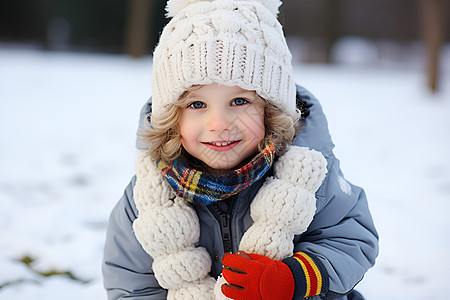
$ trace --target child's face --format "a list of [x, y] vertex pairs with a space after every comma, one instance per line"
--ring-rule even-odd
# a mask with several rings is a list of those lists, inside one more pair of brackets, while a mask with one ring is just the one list
[[252, 91], [245, 90], [239, 87], [230, 87], [213, 83], [202, 87], [189, 93], [186, 99], [186, 104], [181, 108], [178, 126], [183, 146], [188, 153], [207, 164], [211, 168], [219, 170], [231, 170], [237, 166], [256, 151], [258, 144], [265, 136], [264, 117], [264, 102]]

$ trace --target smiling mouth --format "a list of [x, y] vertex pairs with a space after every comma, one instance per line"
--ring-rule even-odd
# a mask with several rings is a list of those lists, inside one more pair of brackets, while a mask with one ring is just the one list
[[227, 142], [208, 142], [207, 144], [218, 146], [220, 147], [221, 146], [227, 146], [233, 143], [235, 143], [238, 141], [231, 141]]
[[206, 142], [202, 143], [204, 144], [210, 148], [210, 149], [221, 152], [222, 151], [227, 151], [235, 147], [241, 140], [237, 140], [233, 141], [222, 141]]

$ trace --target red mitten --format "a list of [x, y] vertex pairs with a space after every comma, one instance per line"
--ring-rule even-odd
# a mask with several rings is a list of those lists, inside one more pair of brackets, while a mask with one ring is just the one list
[[229, 298], [237, 300], [245, 299], [270, 300], [289, 300], [293, 297], [295, 286], [294, 278], [290, 269], [286, 264], [280, 261], [275, 261], [263, 255], [251, 254], [247, 255], [242, 251], [237, 254], [225, 254], [222, 260], [224, 267], [222, 273], [225, 279], [230, 284], [223, 284], [221, 288], [224, 295]]

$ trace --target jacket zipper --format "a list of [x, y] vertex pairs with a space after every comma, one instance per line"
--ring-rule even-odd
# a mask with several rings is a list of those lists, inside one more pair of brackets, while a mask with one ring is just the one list
[[233, 250], [232, 243], [231, 226], [230, 221], [231, 219], [230, 214], [226, 213], [221, 213], [220, 216], [220, 221], [222, 237], [224, 248], [224, 252], [232, 252]]

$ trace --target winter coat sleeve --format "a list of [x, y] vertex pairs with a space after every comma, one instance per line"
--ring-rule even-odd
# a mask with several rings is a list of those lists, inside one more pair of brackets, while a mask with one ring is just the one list
[[102, 267], [105, 286], [109, 300], [124, 299], [145, 300], [166, 299], [166, 290], [160, 287], [154, 276], [151, 267], [152, 263], [152, 259], [143, 249], [136, 239], [131, 225], [137, 216], [137, 211], [133, 199], [133, 190], [135, 179], [134, 177], [125, 191], [123, 196], [112, 211], [108, 225]]
[[[301, 287], [308, 283], [308, 289], [317, 277], [322, 277], [321, 288], [317, 293], [323, 299], [335, 299], [348, 293], [361, 280], [368, 269], [373, 265], [378, 254], [378, 236], [371, 217], [365, 193], [361, 188], [353, 185], [345, 180], [340, 169], [339, 161], [332, 152], [333, 145], [329, 134], [326, 120], [319, 103], [311, 94], [302, 88], [298, 88], [299, 96], [309, 105], [310, 115], [305, 122], [305, 132], [301, 131], [294, 142], [294, 144], [311, 148], [322, 152], [327, 160], [328, 173], [323, 183], [316, 194], [317, 208], [314, 218], [307, 231], [301, 235], [295, 237], [294, 242], [296, 255], [286, 261], [293, 271], [297, 278], [301, 278]], [[301, 299], [305, 296], [296, 294], [297, 299]]]
[[309, 256], [318, 268], [323, 278], [321, 294], [324, 299], [330, 299], [347, 294], [361, 280], [368, 269], [374, 264], [378, 251], [378, 237], [369, 211], [365, 194], [363, 190], [345, 181], [339, 169], [339, 164], [336, 160], [329, 170], [328, 180], [324, 189], [324, 198], [321, 200], [326, 202], [321, 210], [317, 212], [307, 231], [294, 239], [296, 256]]

